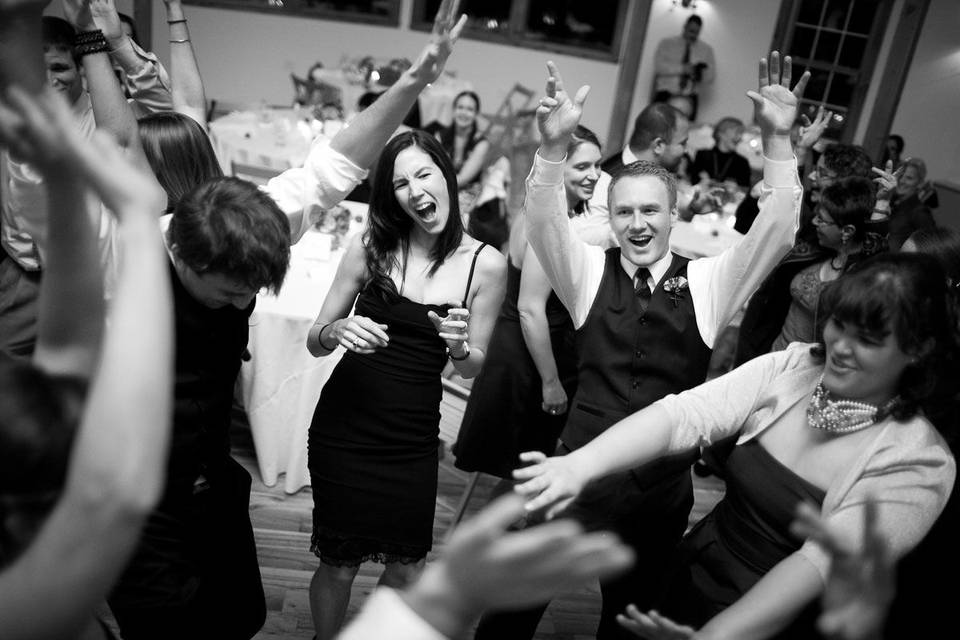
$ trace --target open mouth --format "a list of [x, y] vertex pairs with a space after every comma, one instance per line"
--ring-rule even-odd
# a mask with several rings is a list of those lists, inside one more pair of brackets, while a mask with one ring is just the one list
[[432, 203], [425, 203], [415, 207], [414, 210], [415, 214], [424, 222], [433, 222], [437, 216], [436, 204]]
[[855, 367], [849, 364], [843, 362], [839, 360], [836, 357], [832, 356], [830, 358], [831, 367], [835, 372], [840, 373], [845, 373], [853, 371]]
[[648, 234], [643, 234], [639, 235], [633, 235], [627, 237], [627, 241], [632, 245], [640, 249], [646, 249], [652, 241], [653, 236]]

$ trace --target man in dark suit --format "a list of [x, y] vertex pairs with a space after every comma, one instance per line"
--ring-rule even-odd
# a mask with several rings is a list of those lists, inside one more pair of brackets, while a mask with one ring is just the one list
[[646, 160], [654, 162], [672, 172], [676, 171], [684, 155], [689, 128], [689, 120], [676, 109], [665, 103], [653, 103], [645, 108], [635, 119], [633, 132], [627, 146], [620, 152], [606, 159], [600, 167], [609, 174], [614, 175], [624, 166], [638, 160]]

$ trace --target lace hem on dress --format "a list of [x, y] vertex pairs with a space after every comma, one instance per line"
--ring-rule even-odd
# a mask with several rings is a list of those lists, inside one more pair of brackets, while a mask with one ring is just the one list
[[310, 549], [324, 564], [340, 567], [355, 567], [369, 561], [385, 564], [391, 563], [414, 564], [424, 559], [429, 551], [429, 548], [385, 542], [378, 540], [344, 536], [322, 527], [314, 526]]

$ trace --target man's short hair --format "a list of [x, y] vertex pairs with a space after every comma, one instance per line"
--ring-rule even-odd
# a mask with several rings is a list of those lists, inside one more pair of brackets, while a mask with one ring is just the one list
[[872, 161], [864, 149], [860, 146], [842, 143], [837, 143], [827, 147], [823, 153], [824, 165], [840, 179], [856, 176], [872, 178]]
[[673, 138], [680, 122], [687, 118], [676, 109], [668, 104], [656, 102], [646, 107], [635, 119], [633, 132], [629, 141], [629, 147], [636, 152], [643, 152], [652, 147], [655, 140], [659, 138], [669, 143]]
[[254, 289], [267, 287], [276, 292], [280, 289], [289, 265], [291, 232], [288, 219], [272, 199], [251, 182], [232, 177], [214, 178], [201, 184], [182, 197], [175, 207], [168, 231], [168, 241], [176, 258], [198, 274], [215, 273], [236, 279]]
[[74, 56], [74, 41], [76, 36], [75, 28], [67, 21], [57, 17], [47, 16], [43, 16], [42, 20], [41, 33], [42, 45], [45, 52], [52, 49], [68, 52]]
[[616, 184], [623, 179], [648, 176], [656, 177], [662, 181], [667, 190], [669, 206], [671, 210], [676, 206], [677, 198], [677, 183], [675, 175], [658, 163], [644, 160], [639, 160], [626, 165], [613, 175], [608, 190], [607, 198], [611, 210], [613, 210], [612, 192]]
[[693, 14], [686, 20], [685, 24], [694, 23], [702, 27], [703, 23], [702, 19], [699, 15]]

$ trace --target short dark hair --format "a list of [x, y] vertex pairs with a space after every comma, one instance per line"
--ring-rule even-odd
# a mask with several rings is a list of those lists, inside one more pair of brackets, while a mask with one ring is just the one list
[[430, 252], [432, 264], [428, 274], [433, 275], [447, 258], [460, 246], [464, 232], [459, 205], [456, 172], [448, 155], [438, 141], [431, 135], [421, 130], [411, 130], [395, 136], [389, 141], [380, 156], [374, 174], [368, 218], [368, 227], [364, 236], [366, 247], [368, 271], [373, 279], [379, 280], [386, 277], [392, 266], [390, 262], [391, 254], [400, 247], [405, 253], [408, 249], [409, 235], [414, 223], [398, 202], [393, 185], [393, 173], [396, 157], [403, 151], [411, 147], [419, 148], [427, 154], [440, 170], [446, 183], [449, 202], [449, 213], [447, 223]]
[[903, 151], [905, 144], [903, 137], [897, 134], [890, 134], [887, 139], [894, 141], [898, 153]]
[[44, 52], [54, 49], [70, 53], [73, 58], [75, 63], [79, 64], [79, 60], [74, 51], [74, 41], [76, 36], [76, 32], [73, 26], [65, 20], [57, 17], [49, 16], [43, 16], [41, 26], [41, 39]]
[[869, 225], [870, 218], [875, 204], [875, 192], [874, 185], [869, 179], [857, 176], [852, 176], [833, 183], [822, 190], [819, 203], [839, 227], [851, 226], [855, 228], [854, 240], [862, 240]]
[[168, 197], [167, 213], [171, 211], [185, 194], [206, 181], [224, 176], [206, 131], [191, 117], [172, 112], [160, 112], [147, 115], [138, 119], [138, 127], [144, 152], [153, 171]]
[[168, 242], [176, 258], [198, 274], [217, 273], [236, 279], [255, 289], [266, 287], [277, 293], [280, 289], [289, 265], [291, 233], [288, 219], [272, 199], [251, 182], [232, 177], [221, 177], [203, 183], [184, 195], [174, 209], [167, 234]]
[[681, 121], [686, 120], [685, 116], [673, 107], [665, 103], [655, 102], [642, 110], [635, 120], [634, 127], [629, 143], [630, 148], [639, 152], [645, 151], [651, 147], [657, 138], [667, 141], [671, 141]]
[[695, 14], [691, 14], [684, 24], [695, 23], [702, 27], [703, 23], [702, 19], [699, 15]]
[[[938, 379], [945, 375], [953, 375], [947, 369], [958, 360], [957, 299], [946, 283], [946, 277], [936, 259], [925, 254], [900, 252], [876, 255], [854, 266], [843, 276], [823, 289], [820, 298], [820, 328], [831, 319], [855, 326], [866, 332], [882, 336], [892, 334], [903, 352], [917, 356], [917, 362], [907, 367], [897, 385], [901, 401], [892, 411], [893, 417], [903, 420], [916, 414], [922, 401], [933, 394]], [[825, 347], [822, 342], [811, 351], [817, 357], [824, 357]]]
[[823, 152], [824, 164], [828, 169], [836, 174], [838, 178], [845, 178], [853, 176], [857, 176], [870, 178], [872, 174], [872, 163], [870, 157], [862, 147], [856, 145], [841, 143], [829, 145]]
[[715, 142], [719, 141], [719, 136], [722, 131], [729, 128], [744, 128], [744, 123], [739, 119], [735, 117], [727, 116], [718, 121], [713, 130], [713, 138]]
[[677, 183], [675, 175], [656, 162], [641, 160], [625, 165], [613, 175], [608, 190], [608, 204], [612, 204], [612, 195], [614, 187], [621, 179], [646, 176], [652, 176], [661, 180], [667, 189], [669, 206], [671, 210], [675, 207], [677, 200]]

